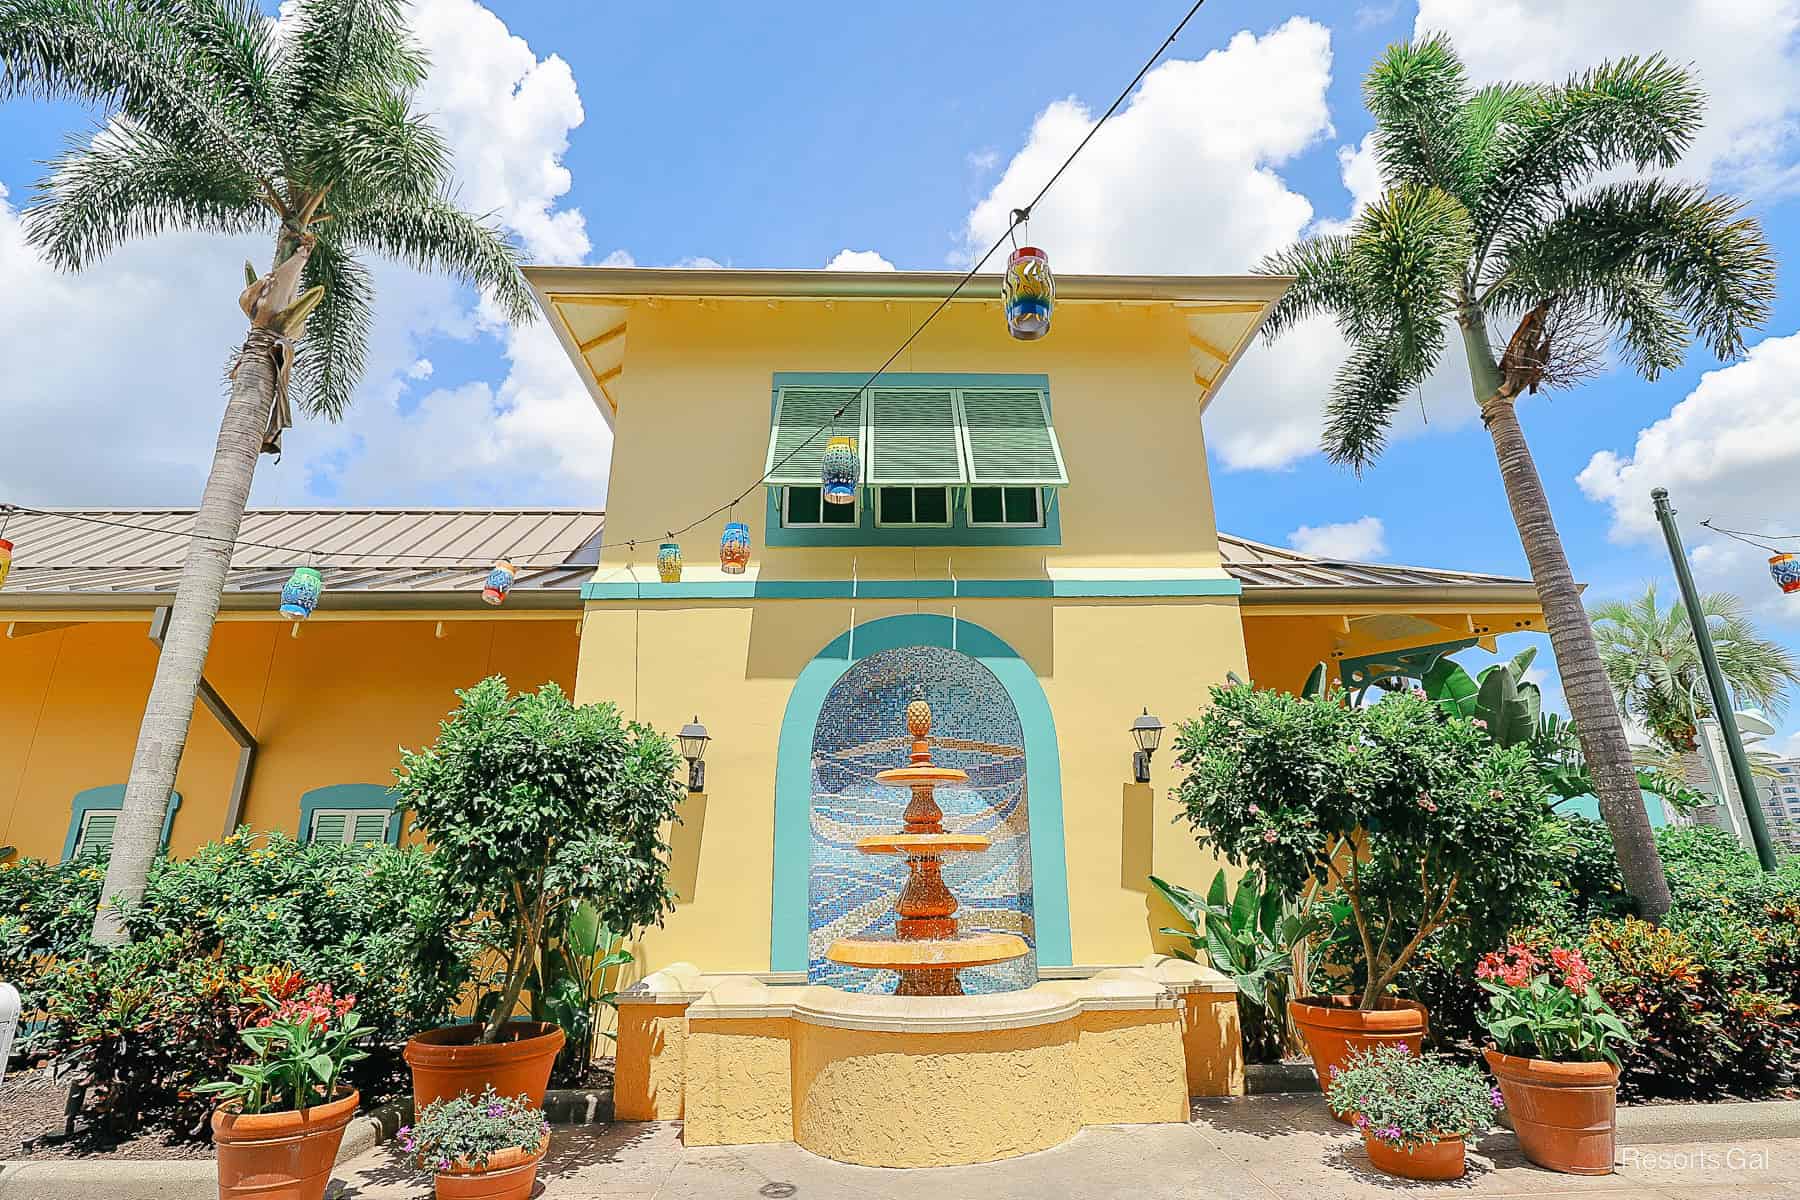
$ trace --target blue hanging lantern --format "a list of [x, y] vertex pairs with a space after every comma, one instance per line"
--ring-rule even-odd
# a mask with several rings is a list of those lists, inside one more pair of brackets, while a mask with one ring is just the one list
[[744, 574], [751, 557], [751, 541], [747, 524], [736, 521], [726, 523], [720, 544], [720, 568], [723, 574], [736, 575]]
[[660, 544], [657, 556], [657, 567], [659, 579], [663, 583], [677, 583], [681, 581], [683, 569], [681, 549], [677, 542], [669, 541]]
[[500, 559], [495, 564], [485, 579], [482, 594], [483, 601], [489, 605], [496, 606], [503, 604], [515, 581], [517, 572], [513, 563], [506, 559]]
[[1055, 296], [1054, 278], [1045, 251], [1033, 246], [1020, 246], [1011, 252], [1002, 285], [1002, 303], [1009, 332], [1016, 340], [1036, 340], [1045, 336], [1049, 331]]
[[1800, 592], [1800, 558], [1790, 553], [1779, 553], [1768, 559], [1772, 579], [1785, 595]]
[[855, 437], [835, 435], [828, 440], [821, 462], [821, 479], [823, 499], [826, 503], [846, 504], [855, 503], [860, 477], [860, 456]]
[[302, 566], [295, 569], [281, 591], [279, 612], [293, 621], [304, 620], [313, 612], [320, 598], [323, 588], [322, 576], [318, 570], [309, 566]]

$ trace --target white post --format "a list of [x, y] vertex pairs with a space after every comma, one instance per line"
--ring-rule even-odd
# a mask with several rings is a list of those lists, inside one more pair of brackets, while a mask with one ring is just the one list
[[19, 1022], [21, 1010], [21, 999], [15, 987], [8, 983], [0, 982], [0, 1083], [4, 1082], [9, 1057]]

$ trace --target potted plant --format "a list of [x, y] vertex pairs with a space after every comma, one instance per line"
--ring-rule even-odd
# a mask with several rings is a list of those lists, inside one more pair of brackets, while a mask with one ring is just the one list
[[683, 792], [676, 776], [678, 758], [670, 741], [643, 725], [624, 722], [612, 703], [575, 705], [554, 682], [515, 696], [497, 675], [459, 692], [460, 706], [442, 722], [435, 744], [418, 751], [403, 751], [396, 787], [416, 829], [431, 842], [446, 892], [459, 906], [499, 967], [487, 981], [475, 1022], [425, 1031], [409, 1039], [404, 1057], [412, 1069], [416, 1112], [435, 1101], [492, 1089], [540, 1105], [565, 1034], [548, 1021], [515, 1020], [527, 982], [540, 973], [547, 933], [565, 927], [569, 912], [586, 901], [608, 929], [631, 930], [659, 921], [673, 903], [662, 830], [675, 816]]
[[1477, 980], [1489, 995], [1489, 1008], [1477, 1016], [1496, 1044], [1483, 1052], [1510, 1110], [1521, 1150], [1531, 1162], [1562, 1173], [1609, 1175], [1614, 1168], [1619, 1048], [1634, 1045], [1635, 1038], [1594, 987], [1593, 973], [1578, 950], [1553, 947], [1543, 956], [1527, 945], [1514, 944], [1485, 956], [1476, 967]]
[[1428, 1016], [1421, 1004], [1392, 995], [1395, 980], [1427, 941], [1466, 926], [1473, 910], [1502, 903], [1547, 872], [1556, 846], [1539, 832], [1550, 813], [1527, 747], [1499, 747], [1470, 720], [1433, 705], [1419, 690], [1393, 694], [1366, 708], [1346, 705], [1338, 693], [1302, 697], [1239, 685], [1213, 688], [1209, 710], [1179, 729], [1179, 760], [1186, 772], [1176, 795], [1200, 841], [1288, 892], [1341, 909], [1349, 934], [1344, 992], [1292, 999], [1288, 1008], [1323, 1082], [1353, 1049], [1387, 1041], [1421, 1049]]
[[255, 1059], [229, 1067], [234, 1078], [202, 1084], [195, 1091], [222, 1098], [212, 1117], [221, 1200], [240, 1196], [266, 1200], [320, 1200], [325, 1192], [344, 1131], [358, 1107], [359, 1093], [341, 1082], [344, 1067], [368, 1056], [354, 1044], [368, 1033], [353, 1010], [354, 996], [335, 997], [327, 984], [282, 1001], [268, 1000], [269, 1013], [239, 1035]]
[[437, 1200], [522, 1200], [532, 1194], [539, 1166], [550, 1143], [550, 1127], [540, 1108], [526, 1095], [502, 1096], [489, 1087], [479, 1097], [466, 1095], [432, 1102], [421, 1111], [413, 1125], [397, 1130], [397, 1146], [413, 1158], [421, 1170], [433, 1176]]
[[1343, 1064], [1329, 1071], [1328, 1095], [1334, 1111], [1347, 1112], [1363, 1137], [1371, 1163], [1383, 1171], [1404, 1178], [1441, 1181], [1460, 1178], [1466, 1170], [1465, 1146], [1490, 1128], [1504, 1100], [1475, 1066], [1454, 1063], [1436, 1055], [1421, 1055], [1398, 1043], [1353, 1050]]

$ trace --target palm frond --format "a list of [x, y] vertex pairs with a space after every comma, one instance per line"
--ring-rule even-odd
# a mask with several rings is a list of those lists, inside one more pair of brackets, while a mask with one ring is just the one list
[[241, 106], [253, 127], [271, 131], [287, 128], [289, 121], [277, 90], [279, 55], [275, 24], [264, 16], [255, 0], [146, 0], [178, 33], [186, 56]]
[[290, 109], [303, 121], [337, 104], [344, 92], [360, 89], [408, 94], [423, 80], [429, 60], [407, 31], [404, 0], [298, 0], [287, 19], [291, 32], [281, 66], [282, 90]]
[[384, 202], [335, 215], [336, 235], [344, 245], [360, 247], [424, 271], [447, 274], [489, 294], [511, 321], [528, 323], [537, 312], [520, 270], [522, 255], [500, 230], [439, 199]]
[[261, 202], [255, 180], [238, 170], [234, 162], [192, 156], [122, 116], [96, 134], [90, 142], [72, 147], [49, 163], [49, 173], [34, 186], [34, 200], [23, 215], [28, 240], [41, 249], [52, 264], [67, 270], [81, 269], [128, 239], [153, 236], [175, 227], [190, 227], [226, 234], [239, 234], [269, 227], [275, 218]]
[[313, 117], [299, 133], [300, 158], [295, 171], [307, 181], [308, 190], [327, 196], [330, 210], [352, 209], [380, 201], [441, 194], [451, 174], [451, 156], [443, 136], [433, 125], [409, 111], [407, 97], [393, 91], [360, 85], [344, 90], [316, 108]]
[[1382, 454], [1394, 414], [1421, 377], [1409, 377], [1400, 367], [1391, 346], [1373, 341], [1354, 345], [1337, 372], [1325, 411], [1326, 420], [1321, 449], [1330, 461], [1361, 471]]
[[1543, 102], [1548, 89], [1540, 84], [1503, 82], [1477, 90], [1464, 105], [1458, 119], [1458, 142], [1461, 164], [1460, 173], [1467, 181], [1467, 194], [1460, 197], [1468, 207], [1474, 208], [1494, 185], [1495, 175], [1507, 135], [1534, 112]]
[[307, 412], [337, 421], [348, 409], [365, 369], [368, 338], [373, 321], [373, 285], [368, 271], [343, 247], [336, 232], [319, 238], [302, 272], [301, 289], [324, 286], [324, 298], [308, 319], [303, 337], [297, 349], [291, 385], [297, 403]]
[[1378, 331], [1399, 375], [1409, 382], [1423, 379], [1435, 365], [1445, 346], [1445, 320], [1455, 309], [1459, 286], [1471, 251], [1469, 213], [1454, 196], [1434, 187], [1409, 185], [1391, 189], [1361, 213], [1350, 236], [1349, 257], [1352, 278], [1361, 282], [1362, 300], [1370, 316], [1364, 329]]
[[1350, 266], [1350, 238], [1346, 235], [1322, 235], [1298, 242], [1267, 256], [1252, 269], [1259, 274], [1295, 276], [1293, 284], [1270, 308], [1262, 328], [1265, 337], [1272, 341], [1298, 323], [1318, 314], [1332, 314], [1342, 323], [1360, 321], [1362, 307]]
[[1376, 120], [1375, 149], [1386, 180], [1392, 185], [1432, 185], [1460, 198], [1463, 194], [1463, 152], [1457, 117], [1471, 92], [1464, 67], [1446, 35], [1434, 34], [1420, 41], [1391, 45], [1370, 69], [1362, 87], [1365, 104]]

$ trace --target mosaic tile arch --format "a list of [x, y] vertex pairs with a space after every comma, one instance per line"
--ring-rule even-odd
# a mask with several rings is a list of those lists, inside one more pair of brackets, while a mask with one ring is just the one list
[[944, 858], [943, 881], [962, 904], [956, 915], [964, 931], [995, 930], [1018, 934], [1032, 950], [1023, 959], [962, 972], [962, 987], [971, 994], [1023, 989], [1037, 980], [1025, 739], [1013, 701], [995, 674], [976, 659], [943, 646], [911, 645], [879, 651], [857, 662], [832, 685], [820, 710], [812, 741], [807, 969], [809, 981], [855, 991], [892, 992], [896, 975], [842, 966], [825, 959], [826, 948], [841, 937], [893, 935], [895, 928], [894, 900], [907, 875], [903, 857], [859, 853], [856, 838], [898, 830], [909, 796], [905, 789], [876, 784], [878, 772], [905, 764], [909, 745], [904, 713], [911, 700], [925, 698], [932, 710], [931, 751], [934, 763], [968, 772], [968, 784], [936, 789], [946, 831], [991, 837], [991, 850]]

